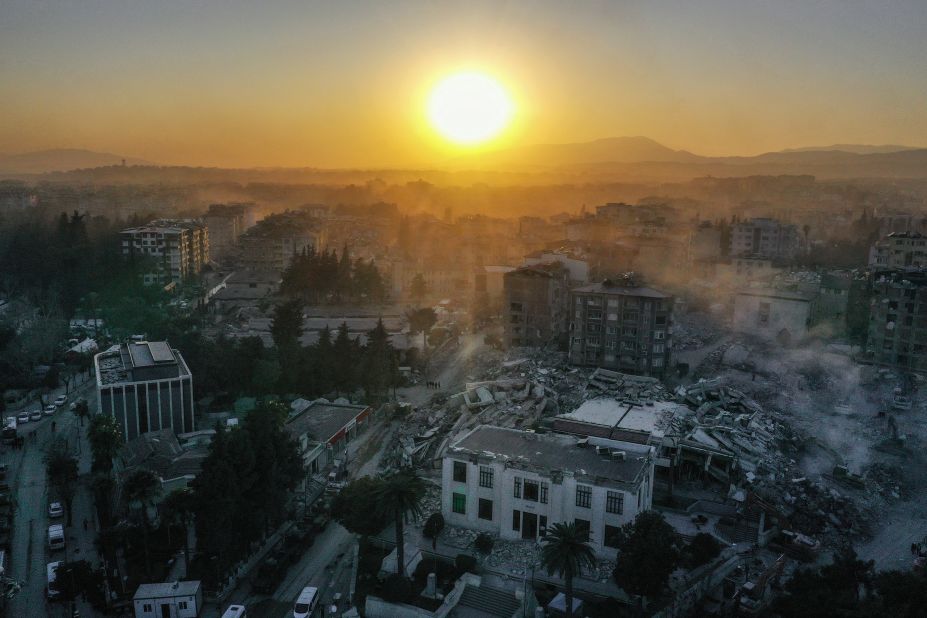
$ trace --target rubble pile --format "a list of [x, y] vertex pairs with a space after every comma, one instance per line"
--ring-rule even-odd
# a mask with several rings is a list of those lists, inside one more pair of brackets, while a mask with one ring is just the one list
[[678, 350], [698, 349], [718, 340], [723, 334], [722, 326], [715, 318], [708, 314], [699, 312], [685, 312], [674, 317], [673, 347]]

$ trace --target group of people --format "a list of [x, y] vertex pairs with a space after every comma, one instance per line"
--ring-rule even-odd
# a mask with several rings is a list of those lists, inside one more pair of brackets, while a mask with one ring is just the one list
[[441, 388], [441, 383], [438, 381], [427, 381], [426, 384], [429, 389], [434, 389], [436, 390]]

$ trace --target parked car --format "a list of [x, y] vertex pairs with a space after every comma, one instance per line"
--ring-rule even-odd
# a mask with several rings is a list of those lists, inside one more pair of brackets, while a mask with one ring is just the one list
[[30, 421], [30, 417], [29, 413], [22, 413], [17, 416], [17, 422], [20, 424], [24, 424], [29, 422]]
[[67, 396], [65, 395], [61, 395], [54, 400], [54, 406], [59, 407], [63, 405], [67, 402]]
[[222, 616], [222, 618], [246, 618], [246, 607], [242, 605], [230, 605], [225, 611]]
[[48, 514], [50, 518], [57, 518], [63, 516], [63, 508], [61, 503], [56, 501], [57, 502], [51, 502], [48, 508]]
[[57, 409], [55, 405], [49, 405], [44, 408], [43, 413], [46, 416], [52, 416], [55, 412]]
[[42, 420], [43, 416], [43, 412], [40, 410], [39, 410], [32, 412], [29, 416], [29, 420], [32, 421], [38, 421]]

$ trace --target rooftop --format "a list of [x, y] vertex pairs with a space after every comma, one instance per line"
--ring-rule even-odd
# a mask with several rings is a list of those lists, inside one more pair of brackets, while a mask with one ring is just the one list
[[297, 438], [307, 434], [318, 442], [327, 442], [359, 415], [368, 408], [362, 405], [340, 404], [330, 403], [324, 400], [317, 400], [312, 402], [302, 403], [296, 409], [294, 414], [286, 423], [284, 427], [292, 437]]
[[[554, 433], [541, 434], [485, 425], [475, 428], [451, 446], [448, 455], [467, 453], [522, 466], [546, 473], [559, 470], [572, 473], [577, 476], [611, 480], [626, 483], [634, 483], [651, 461], [652, 447], [620, 441], [593, 438], [578, 440], [572, 436]], [[626, 454], [623, 459], [610, 454], [621, 450]]]
[[813, 295], [797, 291], [776, 289], [774, 288], [747, 288], [739, 291], [737, 295], [746, 296], [751, 296], [767, 298], [773, 298], [785, 300], [791, 300], [809, 302], [813, 299]]
[[135, 600], [164, 598], [186, 596], [195, 596], [198, 592], [202, 583], [197, 580], [195, 581], [185, 581], [143, 584], [139, 586], [133, 598]]
[[672, 402], [656, 402], [643, 406], [622, 402], [609, 398], [586, 400], [580, 407], [569, 413], [559, 415], [558, 418], [589, 424], [650, 434], [656, 433], [661, 435], [668, 429], [680, 410], [685, 411], [684, 407]]
[[528, 275], [550, 277], [566, 272], [564, 265], [556, 260], [552, 262], [523, 266], [514, 269], [506, 273], [505, 276], [517, 276]]
[[100, 385], [106, 385], [134, 381], [133, 370], [142, 369], [152, 369], [159, 372], [163, 371], [165, 375], [158, 375], [159, 379], [189, 375], [189, 371], [178, 351], [171, 348], [167, 341], [160, 342], [132, 341], [115, 346], [97, 355], [95, 359]]
[[656, 289], [648, 287], [629, 285], [623, 285], [620, 283], [606, 281], [584, 286], [571, 290], [575, 293], [588, 293], [605, 294], [621, 296], [629, 296], [665, 299], [671, 298], [671, 295]]

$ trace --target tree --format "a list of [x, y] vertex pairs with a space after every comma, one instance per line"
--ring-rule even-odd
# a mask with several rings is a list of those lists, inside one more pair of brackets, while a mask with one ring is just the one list
[[48, 480], [64, 502], [67, 513], [66, 526], [72, 526], [72, 506], [78, 478], [78, 463], [65, 439], [57, 437], [51, 444], [45, 456], [46, 471]]
[[721, 553], [721, 546], [713, 535], [705, 533], [698, 533], [688, 545], [683, 550], [686, 566], [691, 569], [707, 563], [715, 559]]
[[859, 615], [891, 615], [882, 612], [862, 613], [861, 608], [859, 590], [872, 584], [874, 562], [861, 562], [852, 549], [846, 549], [835, 554], [832, 564], [823, 566], [819, 569], [798, 569], [784, 587], [786, 593], [775, 600], [771, 609], [779, 615], [801, 617]]
[[577, 527], [574, 522], [553, 524], [548, 530], [547, 536], [543, 540], [543, 545], [541, 551], [541, 564], [546, 568], [548, 575], [558, 574], [565, 581], [565, 601], [567, 618], [571, 618], [573, 614], [573, 578], [582, 574], [583, 568], [593, 569], [596, 563], [594, 552], [588, 542], [588, 531]]
[[663, 590], [671, 574], [678, 564], [680, 540], [674, 530], [658, 512], [646, 511], [639, 514], [634, 521], [623, 526], [617, 536], [618, 556], [613, 576], [618, 585], [628, 593], [648, 597], [657, 597]]
[[423, 536], [432, 540], [432, 546], [434, 551], [436, 551], [436, 545], [438, 537], [445, 527], [445, 521], [442, 514], [439, 512], [434, 512], [427, 520], [423, 529]]
[[74, 601], [80, 596], [84, 596], [96, 610], [104, 610], [106, 602], [104, 584], [104, 575], [102, 570], [94, 570], [89, 562], [85, 560], [71, 562], [61, 562], [55, 570], [55, 580], [49, 587], [58, 594], [60, 599], [64, 601]]
[[407, 313], [406, 317], [409, 324], [410, 332], [412, 334], [422, 333], [423, 339], [423, 350], [427, 348], [426, 336], [437, 321], [437, 315], [433, 308], [427, 307], [413, 310]]
[[89, 409], [89, 405], [85, 399], [79, 399], [75, 404], [74, 413], [79, 419], [80, 425], [83, 426], [85, 418], [89, 417], [90, 414]]
[[303, 312], [302, 302], [298, 299], [291, 299], [275, 307], [270, 329], [275, 346], [280, 350], [291, 350], [300, 346], [299, 340], [303, 332]]
[[367, 343], [364, 351], [363, 374], [364, 386], [368, 396], [380, 396], [387, 392], [389, 387], [393, 382], [392, 370], [395, 351], [390, 342], [388, 334], [380, 318], [375, 328], [368, 332]]
[[416, 304], [420, 304], [423, 300], [427, 292], [426, 281], [421, 273], [417, 273], [410, 282], [410, 296]]
[[149, 470], [141, 468], [134, 471], [127, 476], [123, 484], [123, 497], [129, 510], [137, 513], [141, 523], [143, 535], [144, 557], [147, 577], [151, 578], [151, 571], [149, 547], [149, 541], [150, 523], [147, 511], [154, 499], [161, 494], [161, 483], [155, 474]]
[[178, 526], [182, 529], [185, 563], [185, 567], [188, 572], [190, 564], [189, 543], [189, 527], [192, 522], [193, 512], [193, 494], [191, 488], [183, 488], [172, 491], [165, 497], [160, 506], [161, 510], [161, 520], [168, 525], [168, 531], [171, 526]]
[[332, 349], [332, 364], [335, 389], [340, 393], [348, 393], [354, 390], [356, 386], [357, 357], [354, 345], [349, 336], [347, 324], [343, 321], [338, 330]]
[[397, 573], [404, 576], [405, 560], [403, 527], [405, 523], [419, 518], [422, 513], [421, 501], [425, 494], [425, 488], [424, 481], [412, 470], [402, 470], [393, 473], [383, 479], [375, 494], [378, 509], [381, 514], [394, 520], [396, 529], [397, 557]]
[[378, 507], [377, 500], [377, 494], [382, 484], [380, 480], [365, 476], [351, 481], [339, 492], [332, 502], [331, 516], [350, 532], [366, 537], [376, 534], [383, 530], [389, 520]]
[[108, 474], [112, 471], [113, 461], [122, 443], [122, 431], [114, 417], [106, 414], [97, 414], [91, 420], [88, 430], [88, 440], [90, 444], [92, 456], [92, 471], [101, 472]]

